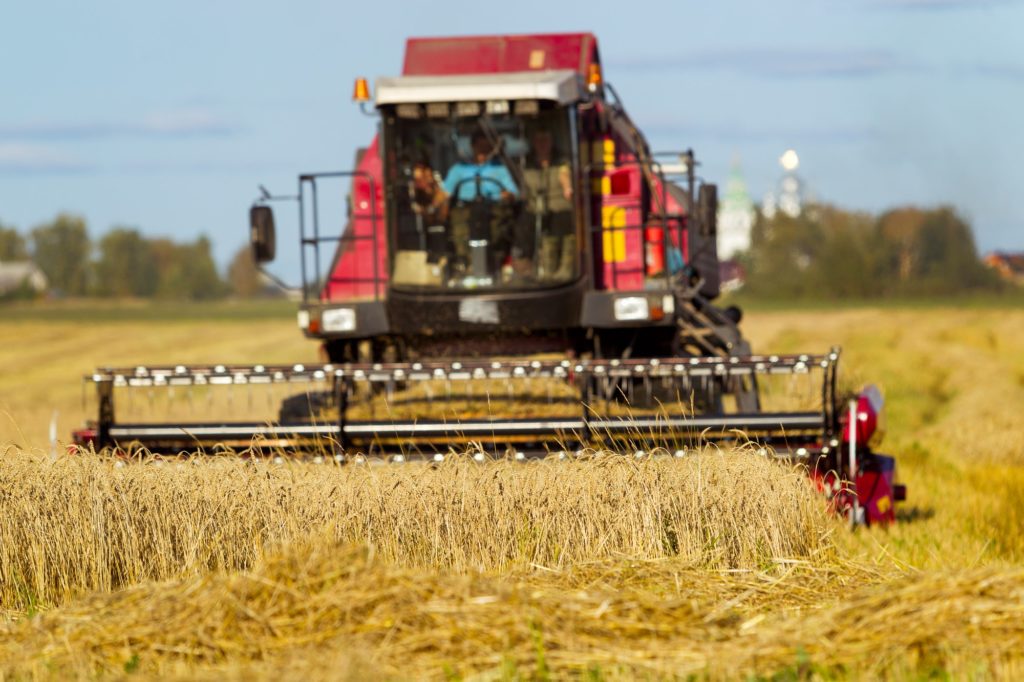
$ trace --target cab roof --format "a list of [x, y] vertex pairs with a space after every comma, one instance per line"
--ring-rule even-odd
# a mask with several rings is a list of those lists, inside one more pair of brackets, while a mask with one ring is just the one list
[[580, 75], [571, 70], [532, 71], [483, 75], [406, 76], [376, 79], [376, 105], [412, 103], [534, 99], [554, 101], [563, 104], [579, 101], [583, 92]]

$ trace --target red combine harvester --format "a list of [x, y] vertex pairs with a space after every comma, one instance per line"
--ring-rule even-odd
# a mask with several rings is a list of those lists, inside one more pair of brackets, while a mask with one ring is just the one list
[[[171, 452], [243, 447], [252, 451], [308, 450], [345, 459], [441, 458], [454, 449], [526, 458], [598, 447], [644, 455], [682, 456], [703, 444], [754, 441], [767, 451], [804, 461], [821, 487], [852, 518], [869, 523], [890, 522], [904, 490], [894, 482], [894, 460], [870, 450], [882, 401], [876, 390], [863, 391], [848, 404], [837, 393], [838, 350], [819, 355], [754, 356], [739, 329], [740, 310], [717, 307], [716, 187], [698, 179], [693, 151], [654, 154], [602, 73], [596, 37], [589, 33], [409, 39], [402, 76], [377, 80], [374, 95], [379, 134], [358, 154], [354, 170], [300, 175], [295, 196], [263, 195], [250, 210], [252, 253], [263, 264], [275, 256], [274, 201], [297, 203], [303, 283], [298, 322], [305, 336], [322, 342], [323, 365], [100, 368], [86, 379], [97, 387], [98, 419], [74, 434], [77, 444]], [[188, 388], [212, 402], [217, 390], [250, 394], [256, 386], [285, 391], [270, 417], [241, 422], [233, 402], [220, 420], [214, 408], [200, 408], [203, 420], [115, 419], [115, 394], [141, 388], [148, 392], [151, 412], [169, 413], [152, 401]], [[367, 81], [358, 79], [354, 98], [364, 107], [371, 97]], [[324, 218], [329, 206], [345, 201], [336, 221]], [[794, 387], [802, 377], [811, 390]]]

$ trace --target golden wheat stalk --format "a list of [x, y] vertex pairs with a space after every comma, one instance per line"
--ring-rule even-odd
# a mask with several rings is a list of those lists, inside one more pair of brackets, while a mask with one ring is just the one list
[[469, 457], [454, 457], [434, 465], [346, 466], [194, 459], [175, 461], [144, 460], [128, 464], [106, 457], [65, 457], [52, 462], [37, 456], [9, 454], [0, 458], [0, 606], [16, 609], [60, 603], [72, 595], [216, 569], [250, 568], [266, 549], [328, 529], [336, 540], [368, 546], [380, 557], [404, 566], [470, 571], [529, 566], [553, 568], [610, 557], [650, 559], [676, 556], [693, 565], [709, 567], [759, 566], [776, 558], [804, 558], [829, 550], [832, 523], [803, 473], [749, 452], [706, 452], [695, 457], [639, 460], [613, 455], [597, 455], [583, 460], [518, 463], [510, 461], [475, 462]]

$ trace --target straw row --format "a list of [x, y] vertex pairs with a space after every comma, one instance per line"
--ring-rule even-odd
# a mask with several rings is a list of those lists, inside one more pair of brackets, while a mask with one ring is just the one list
[[366, 550], [321, 540], [273, 556], [254, 573], [210, 575], [174, 583], [140, 586], [119, 594], [96, 596], [7, 629], [0, 651], [0, 671], [12, 676], [119, 675], [128, 670], [193, 678], [298, 678], [309, 680], [398, 676], [433, 679], [481, 673], [484, 678], [543, 678], [588, 675], [597, 678], [736, 678], [777, 673], [784, 679], [896, 677], [918, 679], [940, 669], [955, 677], [1011, 679], [1024, 669], [1024, 571], [987, 569], [956, 574], [910, 575], [886, 583], [874, 570], [850, 564], [822, 568], [798, 563], [788, 569], [727, 571], [687, 568], [678, 561], [607, 562], [560, 571], [509, 575], [443, 575], [390, 566]]
[[677, 557], [691, 565], [709, 567], [758, 567], [778, 558], [808, 558], [830, 553], [833, 522], [803, 473], [747, 451], [718, 453], [712, 451], [686, 458], [639, 461], [611, 454], [578, 461], [522, 463], [503, 461], [480, 463], [461, 456], [437, 465], [346, 466], [194, 459], [177, 462], [124, 463], [110, 458], [62, 457], [55, 461], [11, 452], [0, 458], [0, 608], [17, 609], [60, 603], [72, 595], [218, 569], [251, 568], [265, 550], [328, 530], [335, 540], [369, 546], [378, 556], [403, 566], [461, 571], [496, 570], [527, 566], [554, 568], [610, 557], [645, 559]]

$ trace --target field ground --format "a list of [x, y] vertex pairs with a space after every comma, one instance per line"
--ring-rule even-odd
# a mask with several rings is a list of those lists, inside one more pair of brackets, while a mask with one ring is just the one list
[[[267, 322], [257, 307], [155, 310], [151, 307], [17, 311], [0, 322], [0, 463], [1, 601], [8, 625], [0, 649], [0, 678], [142, 674], [195, 678], [415, 676], [514, 679], [582, 675], [597, 678], [660, 677], [897, 678], [939, 677], [1020, 679], [1024, 673], [1024, 308], [991, 304], [750, 312], [743, 324], [757, 352], [818, 352], [843, 345], [842, 367], [852, 383], [875, 381], [886, 393], [887, 433], [883, 450], [895, 454], [910, 496], [895, 528], [851, 532], [840, 523], [807, 520], [817, 513], [775, 473], [751, 466], [785, 504], [759, 509], [764, 524], [730, 525], [714, 509], [744, 519], [760, 498], [722, 473], [749, 455], [704, 455], [697, 496], [669, 472], [639, 468], [650, 527], [612, 503], [633, 490], [622, 464], [550, 474], [558, 497], [540, 480], [514, 483], [539, 495], [510, 499], [511, 489], [500, 488], [488, 513], [476, 513], [468, 493], [478, 485], [457, 471], [450, 490], [440, 485], [433, 526], [413, 514], [401, 526], [352, 524], [365, 509], [342, 495], [334, 466], [312, 475], [301, 466], [267, 474], [270, 490], [202, 464], [188, 465], [194, 480], [166, 469], [130, 475], [108, 463], [48, 462], [48, 430], [55, 413], [61, 439], [84, 419], [79, 376], [102, 364], [314, 361], [316, 348], [298, 333], [289, 307], [272, 302]], [[501, 510], [499, 502], [512, 504], [502, 563], [489, 564], [468, 550]], [[295, 507], [286, 494], [307, 478], [318, 480], [317, 494], [348, 511], [331, 522]], [[401, 483], [375, 479], [363, 501], [392, 523], [402, 515], [385, 502], [397, 499]], [[754, 533], [750, 553], [722, 554], [746, 532]], [[562, 514], [550, 528], [539, 520], [541, 500]], [[642, 544], [608, 519], [637, 524], [630, 532], [655, 532]], [[158, 546], [164, 563], [128, 560]], [[237, 512], [252, 524], [213, 523]], [[675, 512], [690, 536], [663, 521]], [[207, 477], [225, 481], [223, 489], [199, 486]], [[142, 523], [172, 515], [181, 523]], [[589, 537], [584, 550], [565, 538]], [[192, 513], [180, 513], [199, 494]]]

